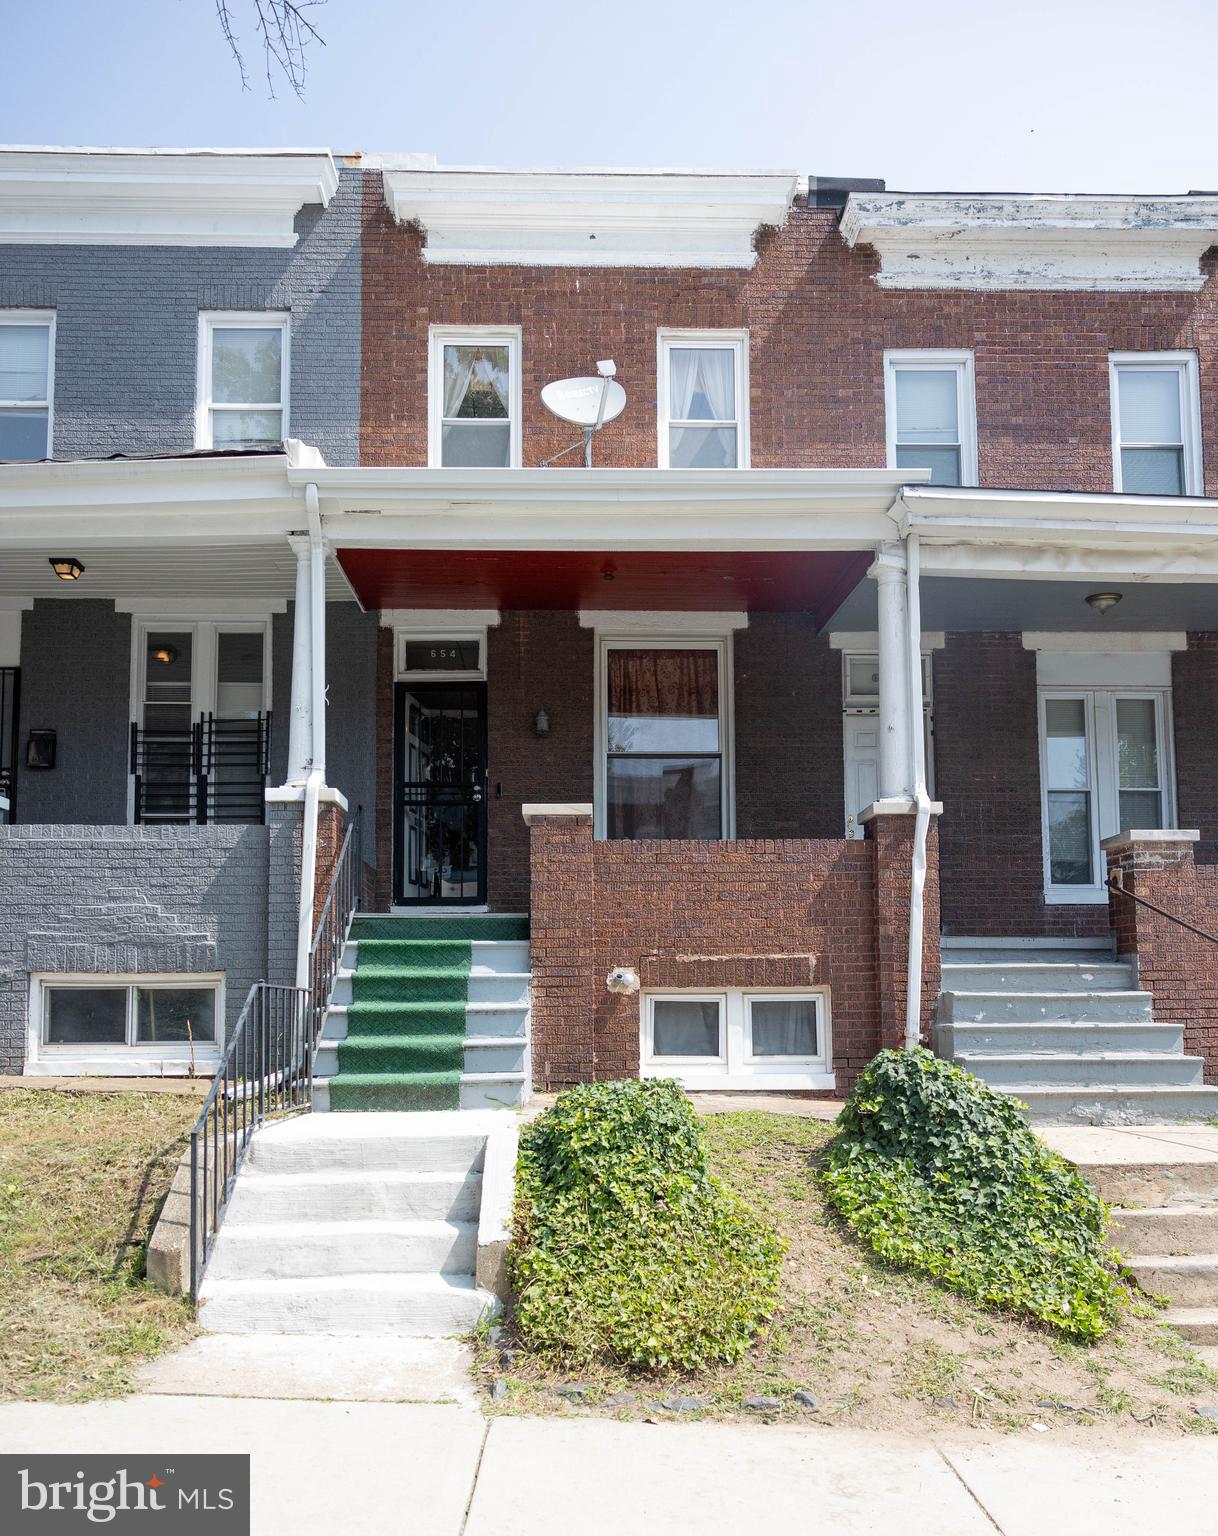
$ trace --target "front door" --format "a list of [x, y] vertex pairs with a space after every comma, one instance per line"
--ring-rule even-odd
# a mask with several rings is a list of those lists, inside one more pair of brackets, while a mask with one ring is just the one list
[[419, 683], [399, 682], [395, 694], [395, 804], [394, 873], [395, 901], [400, 904], [480, 905], [486, 902], [486, 683], [450, 682]]

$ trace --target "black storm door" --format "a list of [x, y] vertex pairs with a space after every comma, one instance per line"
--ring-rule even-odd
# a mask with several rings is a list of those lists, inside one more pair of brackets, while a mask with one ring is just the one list
[[395, 901], [399, 904], [481, 905], [486, 902], [486, 687], [485, 683], [439, 682], [395, 685], [395, 798], [394, 871]]

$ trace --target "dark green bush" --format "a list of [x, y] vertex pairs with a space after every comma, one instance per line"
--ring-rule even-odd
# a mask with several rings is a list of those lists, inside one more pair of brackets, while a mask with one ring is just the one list
[[561, 1093], [552, 1108], [522, 1132], [510, 1259], [520, 1333], [539, 1353], [566, 1364], [606, 1362], [652, 1368], [676, 1365], [694, 1370], [714, 1360], [735, 1361], [764, 1326], [775, 1308], [783, 1243], [710, 1174], [698, 1118], [678, 1085], [668, 1080], [591, 1083]]
[[922, 1050], [881, 1052], [856, 1082], [840, 1118], [824, 1176], [833, 1205], [859, 1237], [886, 1260], [923, 1272], [982, 1304], [1026, 1314], [1075, 1339], [1089, 1341], [1104, 1335], [1127, 1294], [1106, 1249], [1107, 1209], [1071, 1165], [1034, 1136], [1011, 1097], [996, 1092], [969, 1073]]

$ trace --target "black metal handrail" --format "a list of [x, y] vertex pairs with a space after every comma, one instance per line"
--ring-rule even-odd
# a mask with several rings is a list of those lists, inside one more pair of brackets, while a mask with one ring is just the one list
[[134, 780], [134, 819], [136, 823], [259, 823], [265, 819], [265, 790], [270, 764], [271, 716], [269, 711], [251, 717], [229, 718], [206, 713], [199, 720], [175, 729], [147, 728], [133, 721], [130, 728], [130, 772]]
[[273, 1116], [308, 1107], [312, 1077], [304, 1069], [309, 1054], [306, 1047], [311, 1021], [309, 989], [258, 981], [251, 987], [190, 1137], [190, 1295], [197, 1303], [200, 1280], [252, 1132]]
[[1125, 888], [1120, 871], [1115, 871], [1108, 876], [1106, 883], [1108, 889], [1172, 922], [1199, 937], [1218, 946], [1218, 936], [1200, 928], [1143, 897], [1137, 895]]
[[311, 1083], [315, 1056], [334, 980], [340, 964], [352, 918], [362, 902], [364, 869], [362, 850], [362, 807], [357, 807], [355, 813], [349, 818], [324, 902], [316, 926], [309, 953], [309, 978], [312, 1003], [312, 1019], [307, 1041], [308, 1065]]

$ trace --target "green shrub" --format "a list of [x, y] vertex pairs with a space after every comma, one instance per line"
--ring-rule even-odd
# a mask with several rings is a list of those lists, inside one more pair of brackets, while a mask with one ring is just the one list
[[1075, 1339], [1095, 1340], [1105, 1333], [1127, 1295], [1106, 1248], [1107, 1208], [1071, 1166], [1034, 1136], [1011, 1097], [993, 1091], [971, 1074], [921, 1050], [881, 1052], [856, 1082], [839, 1120], [839, 1132], [830, 1146], [824, 1177], [832, 1203], [855, 1233], [886, 1261], [925, 1272], [952, 1289], [986, 1305], [1024, 1313]]
[[668, 1080], [591, 1083], [560, 1094], [552, 1108], [522, 1132], [509, 1266], [517, 1295], [517, 1323], [526, 1342], [552, 1360], [572, 1364], [599, 1361], [651, 1368], [675, 1365], [695, 1370], [713, 1360], [736, 1361], [765, 1324], [775, 1308], [783, 1243], [710, 1174], [698, 1118], [678, 1085]]

